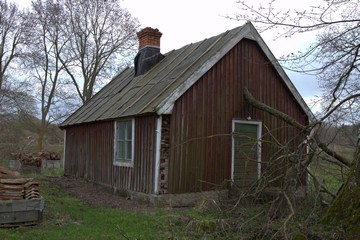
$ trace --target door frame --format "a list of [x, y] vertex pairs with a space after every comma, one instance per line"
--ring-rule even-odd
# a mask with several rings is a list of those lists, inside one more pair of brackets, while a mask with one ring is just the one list
[[[258, 121], [238, 120], [233, 120], [232, 123], [232, 134], [234, 133], [235, 129], [235, 124], [240, 123], [240, 124], [255, 125], [257, 126], [257, 139], [258, 143], [257, 154], [257, 179], [259, 179], [261, 175], [261, 146], [262, 126], [262, 122]], [[234, 135], [232, 135], [232, 146], [231, 165], [231, 180], [234, 181], [234, 145], [235, 143], [234, 139]]]

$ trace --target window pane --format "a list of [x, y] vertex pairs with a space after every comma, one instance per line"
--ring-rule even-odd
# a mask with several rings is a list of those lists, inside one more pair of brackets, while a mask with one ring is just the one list
[[120, 140], [124, 140], [125, 138], [125, 132], [126, 126], [126, 122], [118, 122], [119, 127], [118, 132], [118, 137]]
[[118, 160], [119, 158], [119, 150], [118, 152], [119, 146], [118, 148], [119, 143], [117, 140], [115, 143], [115, 160]]
[[127, 160], [131, 160], [132, 156], [131, 157], [132, 149], [132, 143], [131, 141], [127, 141], [126, 144], [126, 149], [127, 147], [126, 152], [126, 158]]
[[125, 159], [124, 158], [125, 153], [124, 150], [124, 143], [125, 142], [121, 141], [118, 146], [119, 146], [118, 152], [119, 154], [118, 158], [121, 160]]
[[131, 140], [132, 138], [132, 121], [130, 121], [128, 122], [127, 133], [127, 138], [125, 139]]

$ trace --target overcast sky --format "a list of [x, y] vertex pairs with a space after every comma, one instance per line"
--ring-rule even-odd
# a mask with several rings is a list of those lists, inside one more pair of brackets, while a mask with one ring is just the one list
[[[240, 22], [226, 18], [225, 15], [232, 15], [241, 10], [235, 0], [136, 0], [122, 0], [122, 6], [128, 9], [132, 16], [137, 18], [141, 24], [141, 28], [147, 27], [158, 28], [163, 34], [161, 40], [161, 52], [165, 53], [171, 50], [181, 48], [179, 47], [211, 37], [244, 24], [244, 22]], [[275, 32], [266, 32], [261, 35], [277, 59], [279, 57], [305, 48], [314, 37], [310, 35], [304, 35], [289, 39], [275, 39]], [[287, 72], [290, 78], [293, 82], [302, 96], [309, 104], [311, 99], [316, 95], [319, 95], [318, 85], [316, 81], [308, 76]], [[306, 0], [298, 1], [279, 0], [279, 7], [287, 8], [287, 4], [299, 8], [315, 2], [317, 0]], [[31, 0], [13, 0], [22, 6], [30, 6]], [[256, 0], [248, 0], [252, 3]], [[294, 4], [302, 4], [297, 6]]]
[[[244, 24], [244, 22], [240, 22], [226, 18], [227, 15], [231, 16], [240, 11], [240, 7], [236, 0], [184, 0], [180, 1], [176, 0], [123, 0], [123, 6], [128, 9], [131, 14], [139, 20], [141, 24], [141, 28], [148, 27], [158, 28], [163, 34], [161, 40], [161, 51], [165, 53], [173, 49], [177, 49], [185, 45], [211, 37]], [[309, 34], [289, 39], [284, 38], [275, 40], [276, 32], [270, 32], [260, 33], [264, 40], [276, 58], [305, 48], [314, 37]], [[316, 80], [306, 75], [302, 75], [287, 71], [289, 76], [305, 100], [312, 107], [310, 103], [314, 96], [320, 94]], [[286, 0], [278, 0], [280, 7], [286, 8], [288, 3], [297, 8], [303, 7], [317, 0], [304, 0], [295, 2]], [[253, 3], [255, 0], [248, 0]], [[296, 6], [293, 4], [303, 4]]]

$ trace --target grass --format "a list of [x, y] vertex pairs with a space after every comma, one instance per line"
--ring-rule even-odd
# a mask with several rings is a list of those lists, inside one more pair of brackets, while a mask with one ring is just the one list
[[[283, 218], [270, 220], [268, 215], [269, 207], [268, 203], [261, 204], [250, 201], [241, 202], [236, 209], [221, 206], [224, 211], [218, 211], [218, 206], [199, 208], [165, 209], [161, 208], [155, 208], [151, 211], [143, 212], [132, 212], [104, 207], [91, 206], [84, 202], [67, 194], [45, 180], [44, 176], [62, 176], [62, 170], [49, 169], [39, 174], [28, 175], [41, 182], [41, 193], [45, 200], [45, 209], [43, 221], [36, 226], [0, 229], [0, 239], [9, 240], [15, 239], [34, 240], [49, 239], [53, 240], [60, 239], [118, 239], [122, 240], [149, 239], [242, 239], [246, 240], [255, 239], [266, 239], [277, 234], [278, 238], [272, 239], [283, 239], [281, 233], [283, 229]], [[296, 214], [288, 225], [286, 230], [290, 235], [301, 234], [320, 236], [324, 239], [341, 239], [336, 237], [340, 230], [333, 227], [329, 228], [317, 222], [324, 210], [318, 203], [316, 196], [312, 196], [296, 205]], [[328, 184], [338, 187], [339, 182], [331, 183], [332, 175], [340, 170], [329, 165], [322, 163], [316, 166], [312, 166], [318, 177]]]
[[336, 194], [336, 193], [339, 189], [344, 181], [346, 177], [346, 169], [340, 167], [340, 166], [323, 161], [319, 161], [319, 162], [312, 164], [310, 169], [313, 172], [320, 184], [324, 185], [327, 189]]
[[[322, 155], [320, 155], [318, 160], [315, 161], [311, 164], [310, 169], [319, 182], [321, 184], [327, 189], [333, 193], [336, 194], [339, 189], [344, 182], [347, 176], [347, 168], [340, 166], [322, 159]], [[344, 157], [350, 161], [353, 159], [355, 149], [353, 148], [336, 145], [333, 147], [336, 152]]]
[[[73, 239], [77, 240], [84, 239], [129, 239], [133, 240], [138, 239], [240, 239], [239, 235], [246, 236], [252, 236], [251, 228], [258, 228], [263, 220], [258, 218], [251, 219], [245, 216], [255, 214], [262, 209], [255, 205], [246, 205], [242, 206], [238, 213], [232, 214], [227, 214], [207, 207], [201, 208], [182, 208], [176, 209], [154, 208], [154, 210], [145, 212], [132, 212], [104, 207], [97, 207], [91, 206], [84, 202], [65, 193], [45, 180], [44, 175], [61, 175], [62, 171], [47, 170], [45, 173], [28, 175], [40, 181], [41, 185], [41, 193], [45, 200], [45, 209], [43, 221], [37, 225], [28, 227], [8, 228], [0, 228], [0, 240], [22, 239], [27, 240], [49, 239], [53, 240], [62, 239]], [[241, 226], [240, 222], [244, 222], [244, 228], [240, 229]]]
[[342, 156], [350, 160], [353, 159], [354, 154], [356, 149], [356, 147], [351, 147], [338, 145], [334, 144], [333, 146], [333, 150]]
[[[44, 175], [60, 175], [61, 171], [49, 170], [41, 175], [37, 174], [28, 175], [40, 181], [41, 185], [41, 193], [45, 200], [45, 208], [43, 221], [37, 225], [28, 227], [8, 228], [0, 228], [0, 239], [4, 240], [21, 239], [31, 240], [46, 239], [56, 240], [57, 239], [126, 239], [169, 239], [173, 238], [180, 239], [196, 239], [200, 238], [207, 233], [206, 223], [214, 222], [217, 216], [207, 213], [201, 213], [193, 209], [173, 209], [171, 210], [154, 208], [154, 211], [142, 212], [132, 212], [104, 207], [97, 207], [91, 206], [78, 199], [68, 195], [60, 189], [51, 185], [45, 180]], [[191, 221], [198, 222], [202, 222], [204, 226], [191, 228], [191, 231], [187, 231], [187, 226]]]
[[44, 181], [41, 181], [42, 187], [42, 194], [46, 201], [44, 219], [39, 225], [31, 227], [23, 227], [11, 229], [0, 229], [1, 239], [156, 239], [164, 237], [160, 233], [164, 232], [161, 220], [163, 216], [160, 212], [143, 213], [122, 211], [101, 207], [96, 207], [90, 206], [83, 202], [64, 193], [58, 189], [51, 186]]

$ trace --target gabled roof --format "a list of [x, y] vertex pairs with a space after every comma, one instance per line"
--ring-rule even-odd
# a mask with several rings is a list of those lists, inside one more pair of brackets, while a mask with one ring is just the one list
[[305, 113], [312, 119], [313, 115], [311, 111], [282, 68], [261, 37], [252, 24], [249, 22], [244, 25], [225, 32], [219, 35], [204, 40], [199, 42], [187, 45], [177, 50], [171, 51], [165, 54], [165, 58], [146, 73], [140, 76], [134, 77], [134, 68], [128, 68], [115, 77], [89, 101], [81, 107], [62, 123], [61, 127], [90, 122], [154, 113], [159, 115], [171, 113], [173, 107], [176, 100], [198, 80], [243, 38], [251, 39], [257, 42], [264, 53], [274, 65], [275, 68], [291, 92], [302, 107]]

